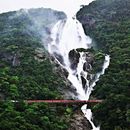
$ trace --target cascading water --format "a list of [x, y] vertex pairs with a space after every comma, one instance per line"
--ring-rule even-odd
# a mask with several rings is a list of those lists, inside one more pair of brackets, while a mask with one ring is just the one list
[[[107, 54], [105, 57], [105, 59], [102, 69], [103, 70], [99, 73], [97, 73], [93, 81], [93, 82], [90, 83], [90, 81], [88, 78], [87, 80], [88, 72], [83, 69], [85, 64], [91, 69], [92, 68], [90, 63], [87, 62], [87, 55], [89, 55], [85, 52], [77, 52], [76, 48], [82, 48], [87, 49], [91, 47], [92, 40], [91, 39], [91, 38], [85, 35], [82, 25], [77, 21], [75, 17], [69, 17], [66, 19], [58, 21], [56, 25], [53, 28], [51, 32], [51, 36], [52, 42], [48, 44], [48, 50], [50, 54], [54, 55], [59, 64], [67, 70], [69, 74], [68, 78], [72, 84], [76, 89], [78, 94], [77, 98], [80, 100], [88, 100], [93, 89], [93, 88], [96, 84], [96, 83], [99, 79], [100, 75], [103, 75], [105, 71], [105, 69], [109, 66], [110, 58]], [[92, 121], [92, 113], [90, 109], [87, 109], [87, 105], [86, 103], [81, 109], [85, 116], [91, 124], [93, 129], [94, 130], [99, 130], [100, 128], [101, 127], [96, 127]], [[72, 50], [74, 50], [75, 53], [78, 53], [78, 58], [77, 65], [73, 64], [74, 65], [71, 64], [69, 55]], [[93, 75], [89, 75], [91, 80], [93, 77]], [[85, 81], [84, 87], [83, 84], [83, 78]]]
[[[85, 58], [81, 52], [80, 54], [79, 63], [77, 69], [75, 70], [71, 69], [70, 65], [69, 56], [68, 56], [70, 51], [74, 49], [81, 48], [85, 48], [85, 49], [89, 48], [92, 41], [91, 39], [84, 34], [84, 31], [81, 24], [75, 19], [71, 18], [68, 18], [66, 22], [66, 20], [62, 20], [57, 23], [52, 30], [52, 34], [51, 36], [52, 40], [51, 44], [48, 44], [48, 49], [49, 53], [54, 54], [57, 59], [64, 68], [66, 68], [69, 73], [68, 79], [69, 79], [75, 88], [76, 88], [79, 95], [78, 97], [80, 100], [84, 100], [89, 99], [85, 97], [87, 96], [82, 86], [81, 77], [81, 73], [83, 70], [83, 65], [85, 61]], [[60, 30], [59, 32], [59, 28], [63, 30], [62, 31]], [[56, 57], [60, 56], [60, 59]], [[78, 79], [77, 77], [78, 75]]]
[[[107, 55], [106, 54], [104, 63], [102, 67], [102, 71], [96, 74], [96, 77], [94, 81], [93, 80], [93, 85], [92, 83], [88, 89], [87, 88], [87, 93], [86, 94], [89, 100], [89, 97], [93, 89], [96, 84], [96, 83], [99, 79], [100, 76], [104, 74], [106, 69], [108, 68], [110, 61], [110, 57], [111, 56]], [[93, 130], [100, 130], [100, 127], [95, 127], [94, 123], [92, 121], [92, 113], [90, 109], [87, 109], [87, 104], [83, 106], [82, 107], [81, 109], [87, 119], [88, 119], [92, 126]]]
[[[71, 64], [69, 60], [69, 52], [74, 49], [76, 50], [78, 48], [83, 48], [88, 49], [91, 45], [92, 40], [84, 34], [84, 31], [81, 24], [75, 19], [71, 18], [66, 19], [68, 20], [62, 20], [57, 23], [52, 30], [52, 36], [51, 34], [52, 41], [49, 45], [48, 43], [48, 49], [49, 53], [53, 54], [61, 65], [69, 72], [69, 74], [68, 78], [73, 85], [76, 89], [78, 93], [78, 99], [83, 100], [88, 100], [92, 90], [96, 83], [99, 79], [100, 75], [104, 74], [105, 70], [108, 66], [109, 64], [110, 58], [107, 54], [105, 57], [105, 61], [101, 72], [96, 74], [96, 77], [92, 84], [90, 86], [89, 80], [87, 80], [86, 78], [88, 73], [87, 72], [83, 70], [84, 63], [86, 62], [86, 56], [85, 52], [80, 52], [79, 62], [78, 63], [76, 69], [72, 69], [71, 66]], [[97, 129], [94, 125], [92, 121], [92, 113], [90, 109], [87, 109], [87, 105], [84, 105], [81, 109], [91, 124], [93, 128], [93, 130], [99, 130], [99, 126]], [[86, 81], [87, 90], [85, 92], [85, 89], [83, 87], [81, 76], [85, 79], [86, 79]]]

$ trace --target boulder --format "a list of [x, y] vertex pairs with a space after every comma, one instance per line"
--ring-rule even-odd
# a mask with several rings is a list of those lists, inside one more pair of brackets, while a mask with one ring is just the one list
[[77, 53], [77, 51], [73, 49], [73, 51], [72, 49], [69, 53], [69, 58], [71, 66], [71, 67], [74, 71], [76, 69], [79, 62], [80, 55], [78, 51]]

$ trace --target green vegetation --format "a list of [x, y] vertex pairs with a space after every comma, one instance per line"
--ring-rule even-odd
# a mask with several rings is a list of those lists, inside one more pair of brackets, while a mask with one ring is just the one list
[[104, 53], [103, 53], [100, 51], [95, 51], [94, 54], [94, 62], [92, 66], [93, 70], [92, 68], [92, 71], [94, 74], [98, 72], [101, 72], [102, 71], [102, 67], [104, 62], [105, 57]]
[[[16, 100], [23, 99], [50, 99], [59, 98], [58, 87], [62, 87], [66, 84], [63, 84], [63, 79], [59, 78], [59, 75], [53, 72], [54, 65], [50, 62], [46, 52], [45, 53], [45, 49], [41, 46], [41, 42], [38, 37], [34, 36], [31, 36], [27, 34], [22, 34], [23, 30], [20, 29], [23, 28], [23, 23], [18, 23], [19, 28], [15, 29], [15, 35], [13, 30], [11, 33], [11, 37], [10, 34], [4, 34], [0, 36], [0, 43], [1, 41], [0, 48], [0, 57], [1, 55], [0, 61], [1, 65], [0, 66], [0, 88], [1, 92], [5, 97], [7, 99], [12, 99]], [[39, 54], [36, 54], [36, 49], [39, 48], [43, 48], [43, 52], [41, 52], [43, 56], [43, 60], [40, 62], [35, 58]], [[26, 25], [26, 23], [23, 19], [24, 25]], [[14, 57], [15, 59], [15, 63], [13, 63]]]
[[[0, 102], [0, 130], [53, 130], [66, 130], [68, 127], [67, 123], [64, 123], [68, 121], [66, 121], [69, 117], [70, 110], [68, 109], [67, 111], [66, 107], [61, 106], [57, 107], [53, 105], [52, 106], [47, 104], [42, 103], [36, 104], [27, 104], [23, 102], [16, 103], [6, 102]], [[68, 112], [69, 110], [69, 114]]]
[[92, 96], [94, 96], [98, 98], [99, 99], [104, 99], [104, 102], [93, 107], [94, 115], [97, 121], [101, 123], [101, 130], [130, 130], [130, 1], [128, 0], [98, 0], [93, 2], [88, 6], [83, 7], [79, 12], [78, 11], [77, 17], [82, 23], [85, 30], [86, 34], [90, 35], [96, 42], [97, 46], [105, 52], [105, 53], [110, 54], [111, 58], [111, 62], [109, 67], [106, 72], [106, 74], [101, 77], [99, 82], [98, 82], [94, 92], [93, 91]]
[[[46, 104], [36, 104], [38, 103], [31, 104], [27, 104], [23, 102], [23, 100], [30, 99], [36, 99], [34, 100], [43, 99], [63, 99], [63, 95], [58, 90], [66, 86], [60, 73], [53, 69], [57, 66], [51, 62], [49, 56], [42, 45], [40, 38], [40, 34], [37, 34], [37, 27], [32, 30], [31, 25], [34, 27], [32, 22], [29, 16], [22, 12], [11, 12], [9, 13], [1, 14], [0, 17], [0, 101], [0, 130], [66, 130], [69, 126], [67, 120], [72, 111], [71, 112], [71, 108], [66, 107], [62, 106], [59, 107], [55, 106], [50, 106]], [[14, 100], [20, 101], [15, 103], [9, 101]], [[37, 11], [32, 10], [35, 12], [37, 16]], [[57, 12], [57, 16], [59, 15]]]

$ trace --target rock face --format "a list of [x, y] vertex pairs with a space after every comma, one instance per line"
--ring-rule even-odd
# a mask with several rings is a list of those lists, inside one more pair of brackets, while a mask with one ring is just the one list
[[68, 73], [66, 69], [62, 68], [54, 57], [55, 56], [51, 56], [47, 51], [44, 50], [46, 49], [41, 48], [37, 48], [35, 51], [34, 59], [38, 61], [38, 62], [42, 62], [48, 58], [53, 65], [54, 65], [53, 68], [54, 73], [56, 73], [60, 76], [58, 77], [62, 77], [64, 80], [64, 82], [65, 86], [61, 86], [59, 89], [59, 90], [62, 94], [65, 100], [66, 99], [75, 99], [77, 95], [76, 90], [72, 85], [67, 78], [68, 77]]
[[0, 52], [0, 58], [1, 60], [6, 62], [9, 63], [12, 67], [16, 67], [20, 65], [20, 55], [18, 53], [6, 52]]
[[64, 65], [64, 61], [62, 56], [59, 54], [55, 52], [53, 53], [55, 54], [53, 54], [59, 62], [63, 65]]
[[79, 63], [80, 54], [75, 50], [71, 50], [69, 53], [69, 59], [71, 64], [71, 68], [75, 70], [77, 67], [78, 61]]
[[69, 80], [67, 79], [68, 75], [68, 71], [60, 66], [58, 62], [54, 57], [55, 56], [50, 56], [49, 54], [47, 55], [51, 58], [49, 58], [52, 63], [53, 65], [54, 63], [54, 69], [53, 67], [54, 72], [60, 74], [58, 75], [64, 79], [65, 86], [61, 86], [61, 88], [59, 88], [60, 91], [63, 95], [64, 99], [76, 99], [77, 94], [76, 90]]
[[92, 129], [90, 124], [84, 116], [82, 112], [81, 111], [77, 111], [70, 120], [70, 124], [71, 124], [69, 129], [67, 130], [91, 130]]
[[94, 68], [92, 68], [94, 61], [94, 54], [89, 50], [91, 49], [86, 50], [88, 49], [79, 48], [75, 50], [71, 50], [69, 53], [69, 58], [71, 66], [71, 67], [73, 70], [77, 70], [78, 62], [79, 64], [79, 59], [81, 58], [85, 59], [85, 61], [83, 65], [83, 70], [80, 74], [80, 77], [77, 78], [81, 78], [82, 84], [83, 89], [84, 87], [85, 92], [89, 86], [93, 81], [94, 74], [92, 74], [92, 69]]

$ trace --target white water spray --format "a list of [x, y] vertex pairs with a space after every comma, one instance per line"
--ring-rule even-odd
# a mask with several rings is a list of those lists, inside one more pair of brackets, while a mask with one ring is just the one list
[[[83, 29], [81, 24], [77, 20], [72, 18], [68, 18], [66, 22], [66, 20], [62, 20], [57, 23], [52, 30], [52, 34], [51, 36], [52, 40], [51, 44], [48, 44], [48, 49], [49, 53], [53, 54], [57, 53], [55, 54], [62, 56], [64, 63], [63, 65], [65, 69], [66, 68], [69, 73], [68, 79], [69, 79], [75, 88], [76, 88], [79, 95], [78, 98], [81, 100], [86, 100], [86, 94], [82, 86], [82, 81], [81, 83], [80, 75], [83, 70], [83, 67], [85, 60], [84, 56], [83, 58], [83, 53], [80, 53], [80, 60], [77, 68], [76, 73], [71, 69], [70, 64], [69, 58], [68, 55], [71, 50], [79, 48], [85, 48], [85, 49], [89, 48], [92, 41], [90, 38], [91, 37], [86, 36]], [[79, 79], [78, 79], [76, 75], [78, 75]], [[60, 31], [58, 30], [61, 29]]]

